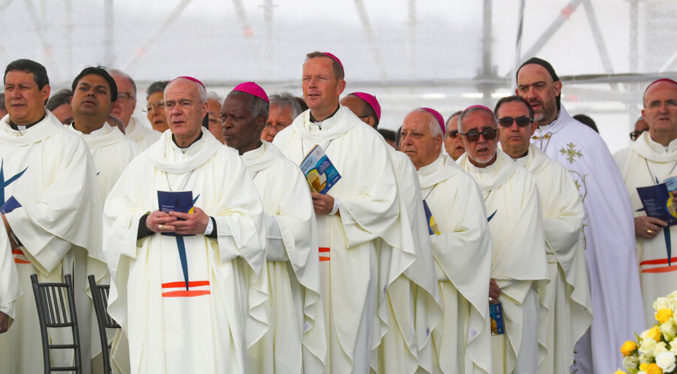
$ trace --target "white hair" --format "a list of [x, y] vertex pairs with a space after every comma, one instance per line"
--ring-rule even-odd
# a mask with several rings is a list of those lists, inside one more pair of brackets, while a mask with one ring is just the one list
[[106, 70], [110, 76], [119, 76], [123, 78], [128, 80], [131, 84], [133, 88], [134, 92], [134, 96], [136, 96], [137, 92], [137, 88], [135, 82], [132, 78], [132, 77], [125, 73], [117, 69], [111, 68], [107, 69]]
[[171, 85], [172, 84], [179, 80], [184, 80], [192, 83], [197, 87], [199, 95], [199, 104], [202, 105], [206, 104], [207, 102], [208, 97], [206, 89], [203, 85], [195, 81], [181, 77], [170, 81], [165, 88], [164, 92], [166, 96], [166, 91]]
[[213, 100], [218, 102], [221, 104], [223, 103], [223, 99], [215, 92], [213, 91], [209, 91], [207, 94], [207, 100]]
[[426, 110], [422, 108], [418, 108], [412, 112], [417, 112], [426, 113], [431, 119], [428, 123], [430, 133], [432, 137], [434, 137], [441, 136], [444, 140], [445, 136], [445, 135], [441, 128], [441, 127], [436, 117], [432, 114]]
[[498, 120], [494, 112], [487, 108], [482, 106], [474, 106], [463, 111], [460, 116], [457, 125], [459, 133], [462, 133], [462, 125], [463, 119], [472, 113], [478, 111], [482, 111], [490, 114], [493, 120], [494, 124], [497, 129], [498, 125]]

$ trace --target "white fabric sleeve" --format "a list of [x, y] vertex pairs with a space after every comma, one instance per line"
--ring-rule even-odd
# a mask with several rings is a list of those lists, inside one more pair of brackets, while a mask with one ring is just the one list
[[287, 261], [289, 260], [283, 240], [278, 221], [272, 215], [265, 214], [266, 224], [268, 229], [267, 240], [267, 244], [266, 261]]

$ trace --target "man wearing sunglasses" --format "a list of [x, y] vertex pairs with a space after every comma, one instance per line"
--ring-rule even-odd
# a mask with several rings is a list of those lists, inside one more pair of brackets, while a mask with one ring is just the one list
[[459, 158], [458, 163], [478, 184], [484, 198], [492, 244], [491, 277], [489, 292], [490, 304], [501, 303], [506, 334], [492, 336], [493, 371], [499, 373], [537, 373], [539, 359], [538, 350], [538, 322], [539, 302], [537, 290], [548, 281], [545, 243], [539, 197], [534, 177], [525, 169], [519, 166], [507, 155], [497, 148], [497, 119], [488, 107], [477, 105], [465, 109], [459, 118], [459, 129], [467, 152]]
[[575, 369], [580, 374], [613, 372], [622, 364], [616, 348], [636, 332], [645, 329], [643, 305], [637, 302], [641, 297], [635, 250], [633, 215], [627, 190], [616, 165], [606, 145], [599, 134], [571, 117], [560, 102], [562, 83], [549, 62], [537, 58], [528, 59], [518, 70], [516, 94], [524, 98], [534, 110], [534, 119], [538, 126], [531, 141], [548, 156], [564, 165], [574, 179], [583, 202], [585, 213], [582, 232], [583, 244], [590, 285], [594, 319], [590, 331], [580, 341], [576, 349]]
[[539, 364], [539, 373], [569, 374], [573, 359], [574, 345], [590, 326], [592, 318], [588, 279], [585, 267], [585, 260], [580, 239], [580, 231], [584, 213], [575, 183], [564, 166], [546, 156], [543, 152], [529, 142], [534, 130], [533, 111], [527, 102], [519, 96], [509, 96], [499, 100], [495, 108], [499, 123], [499, 138], [502, 150], [512, 158], [517, 164], [526, 168], [535, 178], [540, 195], [550, 283], [539, 289], [539, 298], [546, 309], [539, 314], [539, 342], [546, 347], [546, 356]]
[[[674, 256], [669, 263], [667, 252], [666, 235], [674, 242], [677, 237], [677, 229], [661, 219], [647, 216], [637, 192], [637, 188], [651, 186], [665, 182], [671, 194], [668, 208], [672, 208], [677, 201], [675, 194], [676, 184], [665, 179], [677, 176], [677, 101], [677, 82], [669, 79], [660, 79], [650, 84], [644, 93], [642, 114], [649, 127], [648, 132], [644, 132], [630, 147], [618, 153], [615, 157], [630, 194], [634, 216], [636, 247], [640, 270], [640, 279], [647, 323], [653, 323], [653, 302], [658, 297], [668, 295], [674, 289], [677, 282], [677, 273], [669, 267], [676, 262]], [[671, 255], [675, 256], [674, 248]]]
[[[409, 113], [405, 118], [401, 133], [401, 146], [404, 153], [411, 158], [417, 172], [429, 227], [428, 236], [437, 265], [436, 278], [443, 302], [442, 320], [432, 332], [435, 372], [448, 373], [456, 372], [459, 366], [473, 368], [467, 372], [480, 373], [491, 372], [491, 354], [487, 348], [490, 343], [489, 315], [487, 298], [491, 263], [491, 242], [482, 198], [472, 178], [460, 170], [453, 160], [442, 152], [444, 128], [443, 117], [435, 110], [428, 108], [419, 108]], [[468, 335], [457, 333], [460, 331], [474, 331]]]
[[462, 111], [457, 111], [451, 115], [448, 119], [446, 123], [446, 135], [444, 139], [444, 143], [445, 149], [447, 153], [455, 162], [465, 151], [461, 137], [458, 133], [458, 119]]

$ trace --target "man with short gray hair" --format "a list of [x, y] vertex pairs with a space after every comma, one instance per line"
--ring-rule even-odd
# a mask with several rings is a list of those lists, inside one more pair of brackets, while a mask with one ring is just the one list
[[458, 164], [476, 180], [484, 197], [492, 244], [491, 277], [489, 292], [490, 304], [501, 304], [505, 326], [505, 334], [492, 337], [493, 370], [498, 373], [538, 373], [538, 322], [539, 302], [537, 290], [548, 281], [545, 241], [542, 224], [542, 213], [535, 179], [527, 170], [516, 165], [511, 158], [498, 148], [497, 121], [493, 112], [487, 107], [477, 105], [464, 109], [459, 119], [459, 131], [467, 152], [458, 159]]
[[261, 139], [270, 142], [272, 142], [277, 133], [291, 124], [293, 121], [302, 111], [297, 98], [292, 95], [288, 92], [283, 92], [280, 94], [275, 94], [270, 96], [270, 107], [268, 120], [261, 134]]
[[135, 82], [128, 74], [116, 69], [107, 69], [108, 73], [113, 77], [118, 88], [118, 93], [111, 114], [121, 119], [125, 125], [126, 130], [125, 132], [128, 137], [144, 149], [148, 148], [152, 144], [159, 139], [160, 133], [146, 126], [137, 118], [133, 116], [137, 100], [136, 101], [137, 90]]

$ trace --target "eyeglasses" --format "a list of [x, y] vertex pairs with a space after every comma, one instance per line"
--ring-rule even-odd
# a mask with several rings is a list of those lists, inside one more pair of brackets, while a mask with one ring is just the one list
[[123, 103], [130, 99], [136, 99], [130, 93], [122, 92], [120, 93], [118, 93], [116, 101]]
[[467, 141], [472, 142], [476, 142], [480, 139], [480, 135], [484, 136], [485, 140], [492, 140], [496, 138], [498, 129], [489, 128], [485, 128], [480, 132], [474, 129], [466, 133], [458, 133], [461, 135], [466, 136]]
[[515, 122], [517, 123], [518, 127], [525, 127], [531, 124], [532, 120], [531, 118], [525, 116], [522, 116], [518, 117], [503, 117], [498, 119], [499, 125], [503, 127], [510, 127]]
[[148, 103], [148, 105], [143, 109], [141, 110], [144, 112], [150, 112], [155, 109], [162, 110], [164, 109], [164, 101], [159, 101], [155, 103]]
[[630, 139], [633, 141], [635, 141], [641, 134], [647, 130], [648, 129], [643, 129], [641, 130], [637, 130], [629, 133]]
[[457, 130], [454, 130], [450, 131], [447, 135], [448, 137], [455, 138], [459, 135], [459, 131]]

